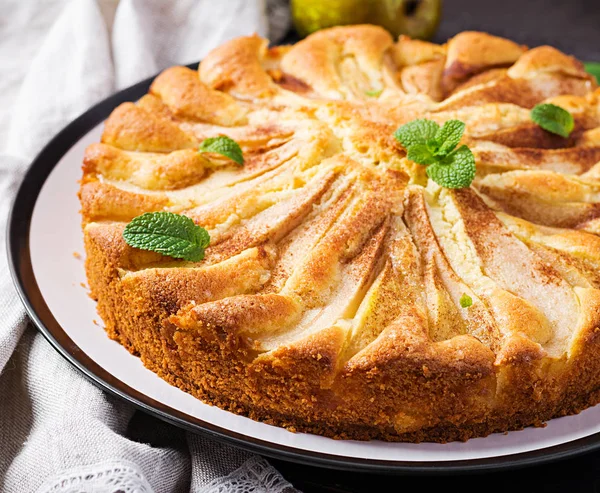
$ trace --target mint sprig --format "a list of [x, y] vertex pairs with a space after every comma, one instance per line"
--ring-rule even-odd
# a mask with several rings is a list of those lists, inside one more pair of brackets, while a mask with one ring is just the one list
[[437, 132], [440, 128], [436, 122], [425, 119], [418, 119], [407, 123], [398, 128], [394, 134], [394, 137], [407, 149], [416, 144], [425, 144], [429, 141], [434, 138]]
[[137, 248], [156, 252], [161, 254], [194, 262], [204, 259], [204, 251], [209, 245], [210, 237], [207, 231], [193, 222], [189, 217], [169, 212], [151, 212], [135, 217], [125, 228], [123, 232], [123, 238], [128, 245]]
[[561, 136], [567, 139], [574, 127], [574, 118], [568, 111], [554, 104], [537, 104], [531, 111], [530, 115], [532, 120], [542, 128], [547, 131]]
[[417, 119], [406, 124], [397, 129], [393, 136], [407, 149], [407, 158], [419, 164], [427, 166], [426, 172], [428, 177], [445, 188], [464, 188], [470, 186], [475, 176], [475, 159], [470, 149], [465, 144], [456, 149], [464, 133], [465, 125], [461, 120], [447, 120], [441, 128], [435, 121], [424, 119]]
[[468, 308], [473, 305], [473, 301], [471, 297], [465, 293], [464, 292], [459, 301], [459, 302], [462, 308]]
[[444, 123], [443, 127], [438, 130], [434, 139], [434, 142], [440, 145], [436, 153], [438, 155], [446, 155], [456, 148], [461, 139], [465, 129], [465, 125], [462, 121], [456, 120], [450, 120]]
[[364, 94], [370, 97], [378, 97], [383, 91], [383, 89], [374, 89], [372, 90], [366, 90]]
[[435, 182], [446, 188], [464, 188], [470, 185], [474, 179], [476, 170], [474, 157], [470, 149], [465, 144], [458, 149], [449, 154], [440, 161], [433, 164], [427, 167], [426, 172], [427, 176]]
[[212, 137], [203, 140], [199, 148], [199, 152], [207, 152], [220, 154], [232, 160], [238, 164], [243, 166], [244, 160], [242, 150], [237, 142], [229, 137], [222, 135], [224, 136]]

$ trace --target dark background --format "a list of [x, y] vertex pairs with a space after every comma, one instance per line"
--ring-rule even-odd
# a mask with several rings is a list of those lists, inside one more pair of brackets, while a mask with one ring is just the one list
[[600, 0], [444, 0], [442, 21], [433, 41], [444, 42], [450, 37], [463, 30], [479, 30], [506, 37], [531, 47], [544, 44], [549, 44], [584, 61], [600, 61]]
[[[438, 492], [485, 493], [499, 491], [511, 493], [600, 493], [600, 451], [570, 459], [544, 465], [493, 473], [445, 476], [388, 476], [363, 473], [338, 471], [306, 466], [270, 459], [271, 463], [296, 487], [307, 493], [317, 492], [338, 493], [374, 493], [391, 491], [405, 493]], [[478, 30], [505, 37], [532, 47], [544, 44], [549, 44], [584, 61], [600, 61], [600, 0], [445, 0], [442, 20], [433, 41], [442, 43], [460, 31], [469, 30]], [[294, 32], [290, 32], [285, 41], [293, 42], [298, 39]]]
[[269, 458], [272, 465], [277, 468], [284, 477], [296, 487], [306, 493], [454, 493], [491, 493], [499, 491], [509, 493], [600, 493], [600, 452], [546, 465], [493, 473], [481, 473], [473, 475], [433, 476], [418, 476], [400, 475], [390, 476], [362, 473], [337, 471], [298, 465]]

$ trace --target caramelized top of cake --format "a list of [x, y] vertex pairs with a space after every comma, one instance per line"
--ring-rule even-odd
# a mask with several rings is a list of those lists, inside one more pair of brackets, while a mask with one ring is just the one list
[[[396, 357], [409, 346], [431, 364], [489, 371], [493, 363], [521, 358], [564, 358], [578, 351], [584, 331], [599, 325], [600, 306], [600, 90], [579, 61], [548, 46], [530, 48], [484, 33], [462, 32], [442, 46], [401, 36], [396, 42], [380, 27], [365, 25], [322, 30], [292, 46], [269, 48], [267, 41], [257, 36], [237, 38], [209, 53], [196, 71], [180, 66], [163, 71], [140, 101], [120, 105], [107, 120], [101, 142], [86, 151], [81, 193], [83, 220], [87, 233], [102, 238], [119, 265], [121, 282], [136, 286], [172, 312], [170, 322], [181, 330], [193, 327], [234, 346], [247, 348], [255, 359], [276, 357], [279, 352], [313, 349], [329, 363], [330, 373]], [[405, 149], [392, 138], [395, 128], [419, 117], [439, 122], [457, 118], [467, 124], [463, 140], [476, 156], [477, 174], [471, 188], [448, 190], [428, 180], [423, 167], [407, 159]], [[120, 234], [126, 222], [145, 212], [164, 210], [187, 215], [210, 232], [211, 243], [202, 262], [191, 263], [127, 247]], [[567, 139], [545, 131], [531, 120], [530, 109], [540, 103], [554, 103], [573, 114], [576, 128]], [[203, 139], [225, 134], [240, 144], [246, 161], [241, 168], [217, 155], [196, 152]], [[464, 308], [459, 300], [466, 294], [473, 304]]]

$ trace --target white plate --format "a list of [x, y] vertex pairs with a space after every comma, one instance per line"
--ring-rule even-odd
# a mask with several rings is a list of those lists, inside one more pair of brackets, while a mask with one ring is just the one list
[[536, 428], [445, 444], [414, 444], [334, 440], [316, 435], [289, 432], [284, 429], [257, 422], [205, 404], [188, 394], [170, 385], [145, 368], [139, 360], [105, 335], [93, 303], [82, 284], [86, 282], [83, 265], [83, 246], [77, 195], [83, 152], [87, 145], [99, 141], [103, 120], [117, 104], [128, 99], [135, 99], [145, 93], [147, 81], [101, 103], [74, 122], [56, 137], [34, 162], [17, 196], [9, 227], [9, 248], [14, 278], [28, 311], [38, 326], [60, 352], [97, 383], [146, 410], [186, 428], [208, 432], [264, 454], [335, 467], [364, 468], [392, 471], [441, 471], [507, 467], [556, 459], [595, 448], [599, 444], [600, 420], [600, 405], [576, 415], [552, 420], [543, 428]]

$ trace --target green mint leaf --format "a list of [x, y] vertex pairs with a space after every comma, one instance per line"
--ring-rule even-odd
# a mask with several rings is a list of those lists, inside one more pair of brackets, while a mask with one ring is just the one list
[[449, 120], [441, 127], [435, 122], [424, 119], [418, 119], [401, 126], [396, 130], [394, 137], [407, 149], [407, 158], [414, 162], [427, 166], [426, 173], [431, 180], [446, 188], [464, 188], [470, 186], [475, 176], [476, 170], [475, 159], [470, 149], [465, 145], [455, 149], [464, 134], [465, 124], [458, 120]]
[[366, 90], [364, 94], [370, 97], [378, 97], [383, 91], [383, 89], [379, 89], [377, 90]]
[[467, 188], [472, 182], [476, 173], [475, 159], [471, 151], [466, 145], [462, 145], [461, 147], [447, 155], [444, 159], [428, 166], [426, 170], [428, 177], [441, 186], [447, 188]]
[[219, 136], [217, 137], [211, 137], [204, 140], [199, 147], [199, 152], [207, 152], [216, 153], [227, 157], [242, 166], [244, 162], [243, 154], [239, 144], [232, 139], [226, 136]]
[[414, 144], [408, 148], [407, 157], [410, 160], [422, 165], [429, 165], [438, 162], [439, 158], [434, 155], [427, 144]]
[[585, 62], [584, 65], [585, 70], [591, 75], [595, 77], [598, 83], [600, 84], [600, 63], [596, 62]]
[[438, 130], [434, 138], [438, 145], [436, 152], [436, 155], [445, 156], [455, 149], [463, 135], [465, 128], [465, 123], [459, 120], [449, 120], [444, 123], [443, 127]]
[[424, 119], [417, 119], [405, 124], [398, 128], [394, 134], [395, 139], [403, 145], [407, 149], [416, 144], [421, 144], [426, 145], [428, 141], [435, 138], [436, 133], [440, 128], [438, 124], [430, 120]]
[[125, 228], [123, 232], [123, 238], [128, 245], [140, 249], [152, 251], [176, 258], [180, 258], [190, 261], [196, 262], [204, 259], [204, 250], [208, 247], [210, 240], [208, 232], [203, 228], [195, 224], [192, 219], [185, 216], [169, 212], [154, 212], [142, 214], [133, 219]]
[[438, 151], [440, 147], [440, 143], [434, 138], [432, 138], [427, 140], [426, 144], [430, 151], [437, 155]]
[[564, 137], [568, 137], [574, 128], [574, 120], [572, 115], [564, 109], [558, 106], [551, 104], [538, 104], [530, 111], [531, 119], [542, 128], [547, 131]]
[[460, 302], [461, 308], [468, 308], [473, 305], [473, 301], [471, 297], [465, 293], [461, 296], [459, 303]]

